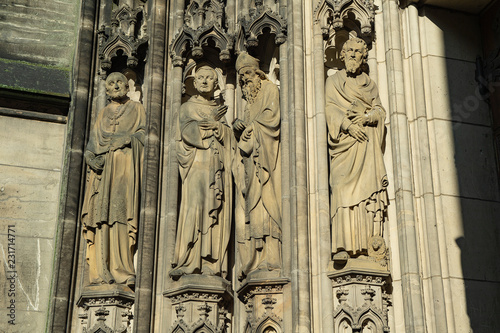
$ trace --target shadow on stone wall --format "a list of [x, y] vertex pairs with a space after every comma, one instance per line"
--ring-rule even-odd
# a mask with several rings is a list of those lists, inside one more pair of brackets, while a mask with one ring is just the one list
[[[500, 312], [500, 217], [500, 197], [498, 168], [494, 142], [493, 127], [490, 107], [484, 94], [476, 83], [477, 77], [475, 56], [483, 57], [480, 36], [483, 38], [482, 44], [499, 41], [484, 40], [487, 36], [480, 31], [479, 26], [489, 24], [488, 29], [493, 29], [493, 25], [483, 21], [477, 16], [437, 9], [426, 11], [427, 16], [442, 32], [444, 37], [445, 69], [444, 78], [434, 77], [431, 73], [431, 80], [445, 80], [439, 97], [433, 96], [434, 130], [437, 143], [437, 158], [441, 188], [440, 199], [445, 233], [450, 287], [452, 304], [446, 305], [453, 308], [456, 332], [469, 329], [460, 325], [467, 322], [459, 317], [463, 314], [462, 301], [466, 301], [466, 311], [469, 318], [471, 332], [500, 332], [500, 323], [496, 318]], [[500, 97], [500, 85], [490, 93]], [[442, 114], [444, 119], [440, 119], [439, 112], [448, 111]], [[494, 38], [498, 39], [498, 34], [491, 34]], [[443, 106], [443, 111], [435, 106]], [[434, 103], [438, 99], [443, 102]], [[498, 108], [493, 112], [500, 112]]]

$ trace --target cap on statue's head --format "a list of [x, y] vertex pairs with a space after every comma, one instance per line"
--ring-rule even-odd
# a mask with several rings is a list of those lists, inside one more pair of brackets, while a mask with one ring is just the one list
[[253, 67], [257, 69], [259, 69], [259, 60], [251, 56], [246, 52], [241, 52], [236, 61], [236, 65], [235, 66], [237, 71], [239, 72], [241, 68], [248, 67]]

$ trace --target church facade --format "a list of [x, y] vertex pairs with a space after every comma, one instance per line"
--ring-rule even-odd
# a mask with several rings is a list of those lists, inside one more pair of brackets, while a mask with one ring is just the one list
[[0, 6], [0, 244], [2, 251], [0, 278], [0, 332], [213, 332], [224, 333], [277, 332], [500, 332], [496, 316], [500, 311], [500, 178], [500, 1], [394, 0], [64, 0], [55, 2], [14, 0]]

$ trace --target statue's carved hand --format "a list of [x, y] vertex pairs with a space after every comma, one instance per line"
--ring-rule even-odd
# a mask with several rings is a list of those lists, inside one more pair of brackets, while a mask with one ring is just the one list
[[210, 119], [207, 118], [198, 122], [201, 129], [208, 130], [215, 130], [219, 128], [219, 124], [217, 121]]
[[104, 166], [104, 156], [100, 155], [92, 158], [88, 159], [87, 163], [91, 169], [92, 169], [97, 172], [102, 171]]
[[246, 127], [245, 123], [241, 120], [240, 119], [236, 119], [233, 123], [233, 129], [238, 132], [240, 132], [244, 131]]
[[370, 118], [368, 114], [365, 114], [361, 115], [357, 115], [350, 119], [353, 124], [364, 126], [370, 124]]
[[226, 105], [222, 105], [214, 109], [214, 119], [217, 121], [219, 121], [226, 113], [228, 109], [228, 106]]
[[249, 141], [251, 138], [253, 132], [253, 128], [251, 127], [247, 127], [243, 132], [241, 136], [241, 140], [245, 141]]
[[360, 125], [353, 123], [347, 128], [348, 133], [354, 138], [358, 141], [361, 142], [368, 141], [368, 137]]
[[130, 138], [124, 137], [119, 137], [112, 141], [112, 142], [110, 146], [110, 150], [112, 151], [120, 149], [124, 147], [129, 146], [131, 141]]

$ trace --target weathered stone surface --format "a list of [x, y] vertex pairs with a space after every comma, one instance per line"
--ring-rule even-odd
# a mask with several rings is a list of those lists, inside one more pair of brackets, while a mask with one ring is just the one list
[[0, 234], [7, 234], [7, 224], [16, 224], [16, 235], [21, 236], [50, 238], [54, 237], [58, 203], [54, 198], [58, 198], [60, 176], [60, 172], [36, 169], [0, 165], [0, 173], [2, 176], [0, 179], [0, 211], [2, 212], [0, 218]]
[[495, 157], [492, 144], [493, 140], [492, 131], [489, 127], [449, 122], [441, 120], [429, 121], [430, 129], [435, 132], [430, 137], [431, 142], [435, 141], [437, 148], [436, 157], [436, 167], [439, 167], [439, 180], [443, 194], [479, 199], [499, 201], [498, 180], [495, 167]]
[[76, 25], [78, 21], [79, 1], [65, 0], [50, 2], [39, 0], [18, 0], [1, 3], [0, 8], [0, 31], [1, 29], [0, 42], [3, 46], [0, 52], [0, 58], [15, 60], [21, 60], [34, 63], [60, 66], [67, 68], [72, 65], [73, 49], [76, 44]]
[[[52, 238], [22, 237], [15, 237], [15, 267], [16, 275], [13, 289], [8, 279], [12, 276], [10, 267], [3, 266], [0, 272], [0, 276], [2, 297], [0, 297], [0, 315], [2, 319], [0, 322], [0, 331], [9, 332], [24, 332], [28, 331], [37, 332], [44, 332], [49, 301], [50, 281], [52, 273], [52, 263], [54, 243]], [[7, 241], [7, 235], [0, 234], [0, 247], [2, 256], [7, 257], [10, 244]], [[15, 327], [8, 323], [7, 319], [10, 310], [7, 308], [11, 303], [11, 299], [15, 301]], [[7, 260], [4, 265], [11, 264]], [[13, 290], [14, 295], [9, 292]], [[17, 230], [17, 226], [13, 229]]]
[[[70, 84], [70, 74], [69, 69], [27, 63], [25, 62], [0, 59], [0, 73], [4, 74], [0, 76], [0, 87], [16, 90], [27, 91], [38, 93], [45, 93], [55, 95], [69, 96]], [[48, 77], [52, 78], [49, 80], [43, 80]]]
[[[473, 62], [476, 60], [477, 54], [476, 50], [481, 50], [481, 42], [478, 20], [476, 16], [463, 13], [453, 12], [448, 10], [430, 7], [425, 7], [422, 25], [426, 31], [424, 40], [428, 54], [438, 56], [454, 59], [458, 59]], [[459, 45], [467, 45], [465, 48]]]
[[49, 170], [60, 171], [62, 164], [61, 158], [64, 141], [64, 125], [37, 121], [33, 121], [11, 117], [0, 116], [0, 148], [0, 164], [23, 167], [28, 167]]
[[470, 62], [429, 55], [424, 61], [428, 65], [429, 79], [429, 89], [434, 93], [429, 96], [431, 107], [428, 114], [428, 119], [440, 119], [473, 124], [484, 125], [488, 126], [491, 122], [490, 117], [490, 111], [486, 102], [480, 92], [475, 77], [476, 65]]
[[[15, 326], [11, 325], [5, 320], [0, 321], [0, 331], [11, 332], [23, 332], [27, 331], [44, 332], [47, 316], [54, 250], [54, 242], [59, 196], [60, 172], [62, 157], [64, 125], [10, 117], [0, 117], [0, 138], [2, 142], [0, 146], [0, 244], [3, 258], [12, 259], [9, 255], [15, 255], [15, 262], [3, 261], [5, 266], [0, 271], [0, 284], [2, 293], [0, 314], [3, 318], [7, 318], [7, 302], [15, 301]], [[9, 297], [11, 286], [8, 278], [12, 270], [16, 271], [13, 281], [14, 294]], [[10, 237], [14, 242], [9, 242]]]
[[68, 96], [70, 88], [70, 70], [73, 64], [73, 57], [76, 44], [76, 36], [80, 2], [75, 0], [52, 1], [48, 2], [41, 0], [19, 0], [1, 3], [0, 8], [0, 43], [2, 47], [0, 51], [0, 87], [24, 91], [44, 92]]

